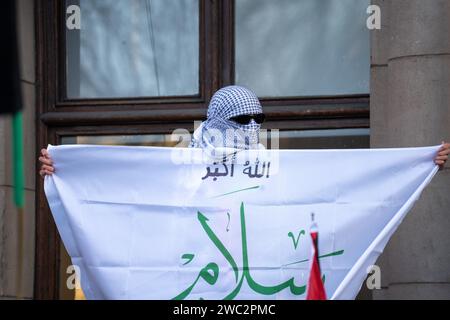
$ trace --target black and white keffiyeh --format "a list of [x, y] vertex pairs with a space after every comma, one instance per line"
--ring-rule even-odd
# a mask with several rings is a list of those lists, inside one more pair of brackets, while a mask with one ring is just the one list
[[206, 149], [211, 155], [216, 151], [226, 149], [240, 150], [261, 148], [259, 141], [259, 136], [260, 124], [256, 123], [253, 118], [248, 124], [239, 124], [229, 119], [241, 115], [252, 115], [262, 113], [262, 107], [256, 95], [248, 89], [240, 86], [233, 85], [225, 87], [217, 91], [213, 96], [208, 107], [207, 118], [195, 131], [190, 146]]

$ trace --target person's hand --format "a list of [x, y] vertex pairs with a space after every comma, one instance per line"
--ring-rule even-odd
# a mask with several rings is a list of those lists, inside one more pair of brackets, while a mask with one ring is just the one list
[[450, 152], [450, 143], [448, 143], [442, 142], [442, 145], [438, 151], [438, 152], [434, 160], [434, 161], [440, 168], [442, 170], [445, 164], [445, 163], [448, 159]]
[[42, 149], [41, 152], [41, 157], [40, 155], [39, 160], [42, 164], [39, 173], [43, 178], [47, 175], [52, 175], [55, 171], [55, 169], [53, 165], [53, 162], [47, 150], [46, 149]]

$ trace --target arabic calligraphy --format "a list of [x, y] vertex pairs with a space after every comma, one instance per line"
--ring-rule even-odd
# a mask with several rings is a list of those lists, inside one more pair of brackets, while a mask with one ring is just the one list
[[[229, 172], [229, 170], [227, 164], [223, 163], [220, 165], [224, 167], [224, 171], [220, 171], [219, 164], [216, 162], [214, 162], [213, 165], [214, 167], [215, 165], [214, 172], [211, 172], [211, 167], [209, 166], [207, 167], [207, 171], [206, 175], [201, 179], [203, 180], [207, 179], [209, 177], [213, 177], [213, 181], [216, 181], [218, 177], [227, 176], [228, 176]], [[234, 164], [232, 164], [230, 165], [231, 169], [230, 176], [231, 178], [234, 174]]]
[[244, 165], [243, 173], [244, 174], [248, 175], [249, 178], [261, 178], [265, 176], [266, 174], [266, 178], [269, 178], [270, 166], [270, 162], [267, 163], [267, 175], [266, 172], [266, 162], [263, 162], [261, 167], [261, 171], [259, 171], [259, 165], [260, 165], [259, 161], [256, 161], [255, 164], [254, 170], [252, 170], [252, 166], [251, 166], [249, 161], [247, 161]]
[[[293, 277], [277, 285], [271, 286], [263, 285], [254, 280], [251, 274], [251, 268], [249, 264], [247, 241], [247, 236], [245, 216], [244, 203], [242, 202], [240, 208], [240, 218], [242, 253], [242, 262], [243, 266], [239, 268], [235, 260], [230, 252], [217, 236], [208, 224], [208, 218], [199, 211], [197, 213], [197, 218], [208, 237], [223, 256], [229, 264], [233, 271], [236, 287], [222, 299], [227, 300], [235, 299], [239, 292], [245, 280], [248, 286], [255, 292], [264, 295], [272, 295], [288, 288], [291, 293], [298, 296], [304, 294], [306, 290], [306, 285], [299, 286], [295, 285]], [[213, 286], [218, 280], [220, 271], [219, 267], [215, 262], [210, 262], [200, 270], [199, 274], [191, 285], [175, 297], [174, 300], [181, 300], [187, 298], [200, 279]], [[343, 249], [337, 254], [343, 254]], [[335, 252], [331, 255], [337, 255]], [[322, 280], [325, 281], [324, 275]], [[299, 238], [302, 233], [300, 231]], [[186, 254], [182, 256], [186, 258]], [[191, 254], [187, 257], [191, 258]]]
[[182, 265], [185, 265], [191, 262], [195, 256], [194, 254], [183, 254], [181, 258], [184, 259], [188, 260]]
[[[262, 177], [270, 178], [270, 161], [261, 163], [258, 159], [254, 164], [254, 166], [250, 165], [249, 161], [245, 161], [244, 168], [242, 174], [246, 175], [250, 178], [264, 178]], [[207, 172], [202, 178], [202, 181], [212, 176], [213, 181], [217, 181], [217, 177], [227, 177], [225, 176], [234, 177], [234, 168], [235, 164], [233, 163], [229, 165], [225, 163], [214, 162], [213, 165], [206, 168]]]
[[301, 235], [305, 235], [305, 230], [302, 229], [298, 234], [297, 238], [295, 238], [293, 233], [291, 232], [288, 233], [288, 237], [291, 237], [294, 245], [294, 249], [296, 249], [299, 243], [299, 240]]

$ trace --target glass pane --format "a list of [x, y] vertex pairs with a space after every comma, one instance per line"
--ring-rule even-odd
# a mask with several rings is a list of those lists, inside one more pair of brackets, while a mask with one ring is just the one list
[[[199, 4], [197, 0], [66, 0], [67, 12], [66, 18], [67, 86], [67, 97], [72, 98], [103, 98], [126, 97], [195, 95], [199, 92]], [[79, 8], [79, 30], [76, 24], [77, 8]]]
[[236, 13], [235, 34], [236, 38], [235, 55], [235, 83], [249, 87], [260, 96], [307, 96], [356, 94], [369, 93], [370, 50], [369, 31], [366, 26], [367, 15], [366, 10], [371, 0], [236, 0]]
[[[338, 149], [361, 148], [370, 148], [370, 129], [328, 129], [326, 130], [295, 130], [279, 131], [279, 149]], [[260, 138], [263, 145], [267, 148], [271, 148], [273, 142], [270, 139], [272, 135], [270, 130], [268, 131], [262, 131]]]
[[190, 140], [188, 137], [184, 137], [168, 134], [149, 134], [147, 135], [113, 135], [91, 136], [68, 136], [62, 138], [62, 144], [83, 144], [106, 145], [116, 145], [139, 146], [143, 146], [176, 147], [188, 147]]

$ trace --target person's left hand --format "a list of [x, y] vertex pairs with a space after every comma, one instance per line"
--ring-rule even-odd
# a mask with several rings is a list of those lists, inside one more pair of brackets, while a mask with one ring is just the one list
[[448, 143], [442, 142], [442, 145], [438, 151], [438, 152], [434, 160], [434, 161], [440, 168], [442, 170], [445, 164], [445, 163], [448, 159], [450, 152], [450, 143]]

